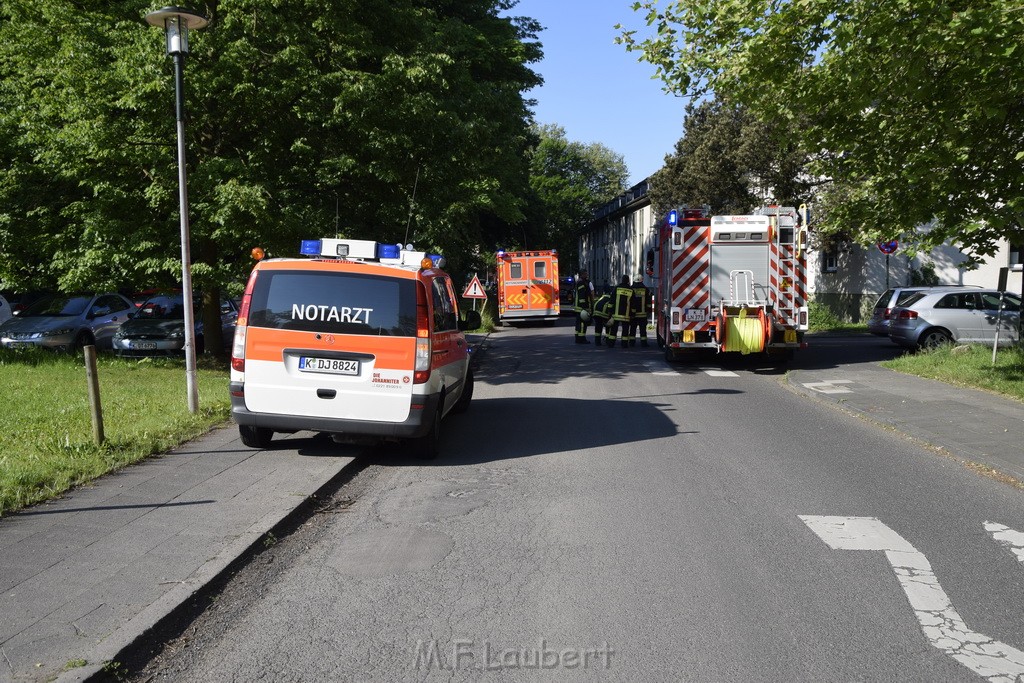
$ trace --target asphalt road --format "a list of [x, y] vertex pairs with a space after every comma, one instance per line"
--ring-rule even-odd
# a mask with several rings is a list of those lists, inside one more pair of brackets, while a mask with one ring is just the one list
[[[503, 329], [491, 336], [469, 412], [445, 422], [444, 455], [432, 464], [409, 460], [396, 448], [347, 450], [361, 457], [362, 469], [317, 516], [252, 561], [137, 678], [141, 680], [405, 681], [410, 680], [809, 681], [838, 680], [935, 681], [1012, 680], [1024, 640], [1024, 561], [1008, 549], [1006, 530], [1024, 530], [1024, 499], [1019, 492], [878, 427], [816, 402], [785, 387], [780, 370], [747, 363], [699, 362], [668, 366], [655, 348], [611, 349], [572, 345], [570, 327]], [[823, 341], [794, 360], [795, 367], [836, 367], [896, 353], [882, 340]], [[320, 438], [277, 440], [274, 446], [314, 457], [344, 449]]]

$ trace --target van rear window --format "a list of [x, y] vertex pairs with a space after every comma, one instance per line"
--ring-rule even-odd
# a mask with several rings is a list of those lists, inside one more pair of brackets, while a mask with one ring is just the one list
[[416, 282], [412, 280], [350, 273], [273, 270], [261, 272], [253, 288], [248, 325], [259, 327], [341, 334], [389, 336], [416, 336]]

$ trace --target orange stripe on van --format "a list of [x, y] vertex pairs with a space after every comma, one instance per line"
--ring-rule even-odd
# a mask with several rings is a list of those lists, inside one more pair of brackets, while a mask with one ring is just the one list
[[395, 337], [360, 335], [327, 334], [308, 331], [284, 330], [249, 326], [247, 330], [246, 347], [246, 359], [283, 362], [282, 349], [288, 348], [305, 350], [313, 353], [317, 351], [336, 352], [349, 352], [371, 354], [376, 357], [375, 366], [379, 369], [390, 369], [412, 371], [414, 365], [415, 337]]

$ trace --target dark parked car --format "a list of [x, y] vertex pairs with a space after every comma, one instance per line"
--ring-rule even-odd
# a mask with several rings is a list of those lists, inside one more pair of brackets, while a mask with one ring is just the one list
[[1003, 299], [1003, 308], [1000, 313], [1000, 292], [996, 290], [972, 289], [940, 290], [917, 292], [891, 313], [889, 336], [897, 344], [910, 348], [931, 347], [946, 343], [994, 343], [998, 328], [1000, 345], [1010, 345], [1020, 341], [1020, 328], [1021, 296], [1007, 292]]
[[[116, 354], [123, 357], [179, 356], [183, 354], [185, 341], [184, 298], [181, 293], [169, 293], [152, 297], [140, 305], [133, 318], [119, 327], [113, 339], [113, 348]], [[238, 309], [233, 300], [222, 297], [220, 308], [220, 319], [224, 348], [229, 348], [232, 342]], [[193, 302], [197, 312], [195, 316], [196, 351], [201, 354], [205, 349], [204, 323], [198, 305], [201, 298], [198, 294]]]
[[40, 347], [63, 351], [73, 351], [87, 345], [94, 345], [99, 348], [110, 348], [115, 331], [128, 318], [134, 307], [128, 299], [116, 293], [95, 294], [50, 294], [37, 299], [14, 317], [0, 325], [0, 343], [9, 348]]

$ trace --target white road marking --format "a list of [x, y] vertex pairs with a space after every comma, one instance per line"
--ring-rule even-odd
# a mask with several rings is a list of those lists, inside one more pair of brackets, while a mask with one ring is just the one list
[[825, 394], [842, 394], [853, 393], [851, 390], [840, 385], [852, 383], [850, 380], [833, 380], [827, 381], [808, 383], [803, 383], [803, 386], [814, 391]]
[[884, 551], [929, 642], [981, 677], [993, 682], [1013, 683], [1024, 676], [1024, 652], [969, 629], [938, 582], [926, 557], [901, 536], [876, 518], [800, 515], [800, 519], [831, 548], [839, 550], [867, 550]]
[[1009, 549], [1017, 558], [1022, 563], [1024, 563], [1024, 533], [1012, 529], [1004, 525], [987, 521], [983, 524], [986, 530], [997, 543]]
[[739, 374], [735, 372], [726, 370], [710, 369], [701, 368], [701, 370], [710, 376], [715, 377], [739, 377]]
[[[652, 374], [661, 375], [677, 376], [679, 374], [677, 370], [667, 369], [665, 365], [660, 363], [650, 363], [645, 365]], [[704, 367], [698, 367], [697, 369], [712, 377], [740, 377], [738, 373], [732, 371], [708, 368]]]

